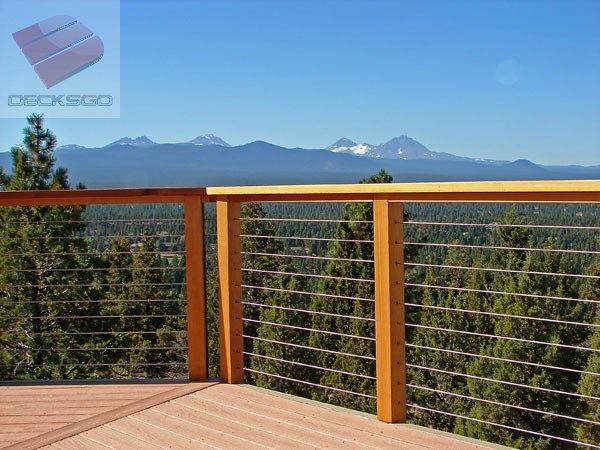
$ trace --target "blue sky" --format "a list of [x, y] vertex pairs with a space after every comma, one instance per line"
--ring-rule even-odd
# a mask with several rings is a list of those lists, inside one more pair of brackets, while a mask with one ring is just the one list
[[[600, 164], [600, 2], [396, 1], [172, 1], [121, 0], [121, 119], [53, 119], [48, 122], [62, 144], [103, 145], [122, 136], [147, 135], [157, 142], [182, 142], [204, 133], [215, 133], [234, 145], [260, 139], [287, 147], [324, 148], [340, 137], [377, 144], [406, 133], [432, 149], [466, 156], [505, 159], [525, 158], [548, 164]], [[22, 120], [2, 119], [0, 123], [0, 150], [7, 150], [21, 139]]]

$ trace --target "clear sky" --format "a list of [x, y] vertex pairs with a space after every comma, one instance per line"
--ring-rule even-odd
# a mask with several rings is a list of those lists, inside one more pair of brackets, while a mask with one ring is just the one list
[[[434, 150], [466, 156], [505, 159], [525, 158], [545, 164], [600, 164], [600, 2], [500, 1], [280, 1], [122, 0], [121, 22], [121, 119], [53, 119], [48, 124], [57, 134], [61, 144], [103, 145], [120, 137], [146, 135], [157, 142], [182, 142], [204, 133], [214, 133], [234, 145], [261, 139], [288, 147], [323, 148], [341, 137], [376, 144], [406, 133]], [[7, 150], [21, 139], [22, 120], [1, 119], [0, 124], [0, 150]]]

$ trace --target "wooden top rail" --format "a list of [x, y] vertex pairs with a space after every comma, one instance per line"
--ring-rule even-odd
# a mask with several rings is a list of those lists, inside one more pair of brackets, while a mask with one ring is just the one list
[[600, 180], [545, 180], [541, 181], [505, 181], [360, 184], [293, 185], [213, 187], [203, 188], [134, 188], [34, 191], [14, 191], [0, 192], [0, 206], [21, 206], [87, 204], [182, 203], [191, 196], [199, 198], [204, 202], [212, 202], [218, 200], [228, 200], [244, 202], [253, 201], [273, 202], [278, 201], [371, 201], [379, 199], [412, 202], [534, 202], [595, 203], [600, 202]]
[[402, 201], [412, 201], [467, 202], [471, 201], [498, 202], [600, 202], [600, 180], [545, 180], [541, 181], [495, 181], [404, 183], [303, 185], [258, 186], [216, 187], [207, 187], [207, 194], [213, 198], [228, 198], [238, 201], [354, 201], [383, 199]]
[[116, 189], [93, 189], [71, 190], [27, 191], [10, 191], [0, 192], [0, 206], [26, 206], [49, 205], [96, 204], [122, 204], [143, 203], [147, 204], [156, 203], [182, 203], [189, 197], [198, 197], [206, 201], [206, 189], [202, 188], [120, 188]]

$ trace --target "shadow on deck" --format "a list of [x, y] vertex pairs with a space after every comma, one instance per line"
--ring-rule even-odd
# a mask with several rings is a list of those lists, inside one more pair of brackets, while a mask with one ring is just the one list
[[371, 416], [245, 385], [231, 385], [215, 383], [191, 383], [179, 384], [156, 383], [93, 384], [61, 384], [0, 386], [0, 446], [15, 449], [51, 448], [80, 450], [104, 448], [134, 449], [171, 448], [181, 449], [202, 448], [357, 448], [420, 449], [457, 449], [496, 448], [480, 442], [411, 425], [390, 425], [379, 422]]

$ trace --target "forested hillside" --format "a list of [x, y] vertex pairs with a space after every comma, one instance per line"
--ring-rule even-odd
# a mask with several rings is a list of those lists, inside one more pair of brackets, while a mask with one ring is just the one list
[[[408, 396], [410, 422], [525, 449], [575, 448], [574, 440], [598, 444], [600, 383], [600, 251], [597, 205], [558, 204], [443, 204], [422, 203], [405, 205], [405, 230]], [[103, 378], [174, 378], [186, 376], [186, 318], [183, 224], [181, 206], [0, 207], [0, 380]], [[273, 389], [371, 413], [375, 412], [375, 368], [372, 204], [364, 203], [245, 203], [242, 208], [245, 360], [247, 382]], [[0, 175], [2, 190], [43, 189], [70, 189], [66, 171], [52, 168], [53, 135], [42, 127], [41, 117], [31, 117], [23, 149], [15, 150], [12, 176]], [[214, 208], [208, 205], [205, 212], [209, 343], [211, 375], [218, 376], [218, 318]], [[392, 182], [390, 175], [382, 172], [363, 182]], [[514, 429], [536, 430], [528, 434]]]

